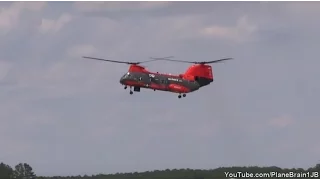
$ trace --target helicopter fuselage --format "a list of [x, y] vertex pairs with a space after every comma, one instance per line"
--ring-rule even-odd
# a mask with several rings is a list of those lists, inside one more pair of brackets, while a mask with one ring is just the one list
[[128, 72], [120, 78], [120, 83], [123, 85], [127, 86], [134, 87], [134, 91], [140, 91], [140, 88], [144, 88], [149, 89], [164, 91], [169, 91], [177, 93], [187, 93], [192, 92], [197, 90], [201, 87], [199, 83], [197, 81], [189, 80], [184, 79], [178, 76], [166, 75], [156, 73], [134, 72]]
[[[130, 94], [133, 94], [133, 91], [140, 92], [141, 88], [157, 90], [162, 91], [169, 91], [175, 93], [179, 93], [179, 98], [181, 98], [181, 93], [184, 98], [187, 93], [193, 92], [204, 86], [210, 84], [213, 80], [212, 71], [211, 66], [203, 65], [193, 65], [189, 67], [186, 73], [178, 75], [165, 74], [155, 73], [147, 71], [144, 67], [136, 65], [131, 65], [128, 72], [120, 78], [120, 83], [125, 86], [125, 90], [129, 85], [130, 89]], [[132, 87], [134, 88], [132, 92]]]

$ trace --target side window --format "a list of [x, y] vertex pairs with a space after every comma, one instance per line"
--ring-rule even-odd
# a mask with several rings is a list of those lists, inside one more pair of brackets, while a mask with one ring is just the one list
[[142, 77], [139, 77], [139, 80], [142, 81]]
[[168, 80], [164, 79], [162, 79], [161, 82], [163, 84], [168, 84]]

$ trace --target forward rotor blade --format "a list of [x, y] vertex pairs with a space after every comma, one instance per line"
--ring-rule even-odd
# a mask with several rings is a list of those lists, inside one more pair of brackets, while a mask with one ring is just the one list
[[134, 62], [120, 61], [105, 59], [100, 58], [88, 57], [84, 56], [83, 58], [97, 60], [111, 62], [117, 63], [132, 64], [139, 64], [153, 61], [157, 61], [158, 59], [149, 60], [140, 62]]
[[117, 63], [123, 63], [128, 64], [131, 62], [120, 61], [105, 59], [100, 58], [88, 57], [84, 56], [83, 58], [96, 60], [105, 61]]

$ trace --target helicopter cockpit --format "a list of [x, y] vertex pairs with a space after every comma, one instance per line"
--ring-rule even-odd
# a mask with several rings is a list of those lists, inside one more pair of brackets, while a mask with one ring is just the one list
[[125, 80], [131, 79], [132, 75], [131, 76], [130, 72], [128, 72], [122, 76], [120, 80], [120, 83], [123, 84]]
[[128, 72], [122, 77], [127, 78], [131, 76], [130, 72]]

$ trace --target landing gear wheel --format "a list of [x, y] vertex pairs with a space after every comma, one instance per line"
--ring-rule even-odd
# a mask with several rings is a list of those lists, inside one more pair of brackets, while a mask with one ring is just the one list
[[134, 94], [133, 93], [133, 91], [130, 91], [130, 95]]
[[179, 95], [178, 98], [181, 98], [181, 95]]
[[127, 86], [124, 86], [124, 89], [127, 89]]
[[183, 94], [183, 97], [186, 97], [186, 94]]

